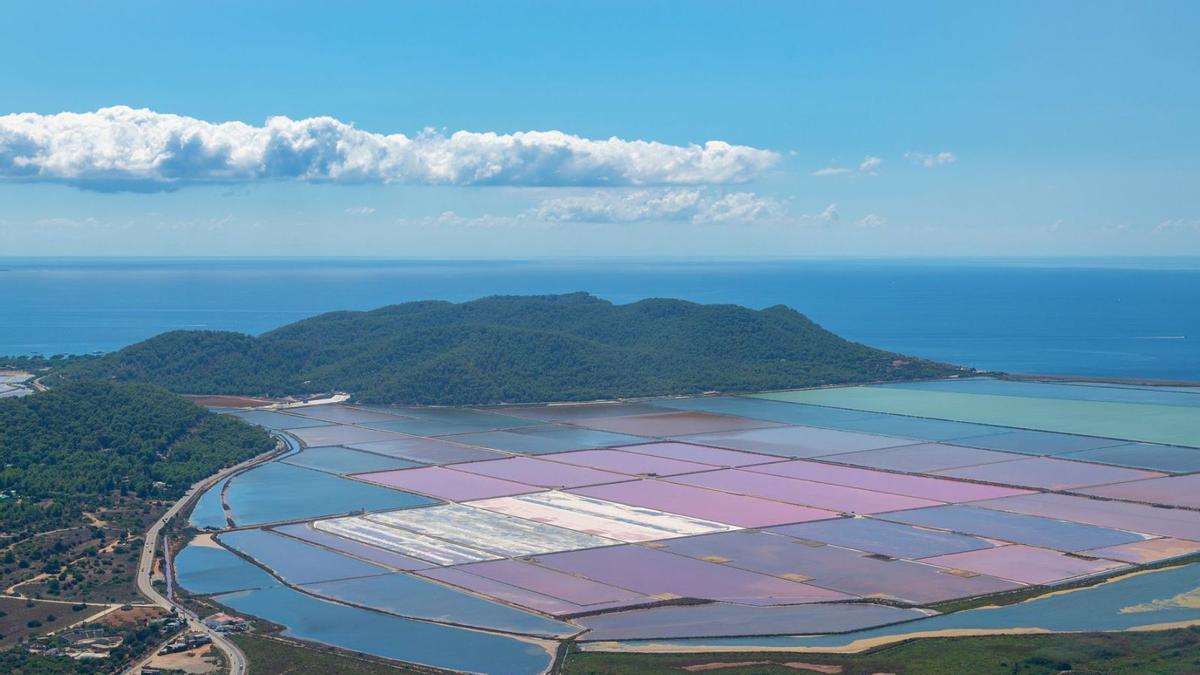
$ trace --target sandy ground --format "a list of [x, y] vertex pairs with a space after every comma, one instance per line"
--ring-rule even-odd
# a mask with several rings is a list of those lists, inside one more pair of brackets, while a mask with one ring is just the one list
[[134, 606], [129, 609], [125, 609], [120, 605], [116, 605], [114, 610], [103, 617], [103, 623], [107, 625], [116, 626], [128, 624], [135, 624], [165, 616], [167, 612], [156, 606]]
[[166, 670], [179, 670], [187, 673], [198, 674], [212, 673], [218, 671], [219, 659], [212, 652], [212, 645], [206, 645], [192, 650], [166, 655], [155, 655], [144, 667]]
[[223, 547], [214, 540], [212, 535], [207, 533], [197, 535], [191, 540], [188, 545], [193, 546], [212, 548], [218, 548], [223, 549]]

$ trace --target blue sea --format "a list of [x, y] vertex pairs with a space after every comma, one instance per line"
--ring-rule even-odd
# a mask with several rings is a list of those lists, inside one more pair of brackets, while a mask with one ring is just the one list
[[1134, 259], [818, 259], [698, 260], [601, 259], [466, 261], [343, 259], [65, 259], [0, 258], [0, 355], [79, 353], [115, 350], [164, 331], [178, 329], [219, 329], [258, 334], [296, 320], [331, 310], [362, 310], [418, 299], [466, 300], [493, 294], [537, 294], [585, 291], [620, 304], [650, 297], [675, 297], [706, 303], [731, 303], [757, 308], [786, 304], [843, 336], [882, 348], [975, 367], [1012, 372], [1200, 381], [1200, 258]]

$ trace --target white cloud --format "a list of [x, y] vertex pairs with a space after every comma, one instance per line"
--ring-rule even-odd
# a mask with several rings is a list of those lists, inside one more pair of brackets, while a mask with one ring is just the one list
[[750, 192], [729, 193], [717, 200], [706, 205], [693, 219], [698, 222], [711, 222], [715, 223], [730, 222], [749, 222], [777, 216], [783, 213], [784, 209], [782, 203], [770, 198], [765, 198]]
[[750, 181], [780, 160], [776, 152], [716, 140], [683, 146], [643, 140], [589, 139], [556, 131], [532, 131], [509, 134], [460, 131], [450, 134], [427, 130], [415, 136], [366, 132], [328, 116], [298, 120], [273, 116], [260, 128], [240, 122], [212, 123], [194, 118], [120, 106], [84, 113], [0, 115], [0, 180], [63, 182], [89, 189], [155, 191], [202, 183], [236, 184], [271, 179], [344, 183], [400, 183], [444, 185], [575, 186], [633, 186], [729, 184]]
[[875, 156], [867, 155], [858, 165], [857, 170], [844, 167], [827, 167], [816, 170], [811, 175], [818, 177], [844, 175], [854, 174], [872, 176], [877, 175], [877, 171], [884, 161], [880, 158]]
[[538, 220], [556, 222], [594, 222], [687, 221], [699, 223], [747, 222], [782, 213], [783, 207], [778, 201], [748, 192], [740, 192], [716, 195], [701, 189], [667, 189], [663, 190], [641, 190], [629, 192], [597, 191], [584, 196], [566, 197], [547, 200], [528, 212], [528, 216]]
[[344, 212], [351, 215], [369, 215], [375, 213], [376, 211], [375, 207], [365, 206], [354, 207], [346, 208]]
[[816, 216], [818, 221], [830, 223], [839, 221], [840, 217], [838, 210], [838, 205], [835, 203], [831, 203], [821, 212]]
[[850, 169], [842, 167], [826, 167], [815, 171], [810, 175], [821, 177], [821, 176], [842, 175], [851, 173]]
[[874, 228], [882, 226], [886, 223], [885, 219], [874, 213], [870, 213], [865, 216], [856, 222], [857, 226], [865, 228]]
[[957, 157], [952, 153], [947, 151], [943, 151], [935, 153], [926, 153], [913, 151], [905, 152], [905, 158], [918, 165], [927, 168], [933, 168], [942, 165], [953, 163], [957, 161]]
[[1155, 226], [1152, 230], [1153, 234], [1165, 234], [1175, 232], [1200, 232], [1200, 219], [1172, 219], [1162, 221]]

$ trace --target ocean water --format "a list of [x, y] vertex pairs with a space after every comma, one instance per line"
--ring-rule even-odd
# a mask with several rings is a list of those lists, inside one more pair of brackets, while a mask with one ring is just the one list
[[204, 328], [260, 333], [302, 318], [333, 310], [362, 310], [418, 299], [466, 300], [493, 294], [535, 294], [586, 291], [620, 304], [650, 297], [673, 297], [708, 303], [732, 303], [758, 308], [785, 303], [845, 337], [886, 349], [982, 368], [1014, 372], [1200, 381], [1200, 258], [1142, 259], [966, 259], [644, 260], [410, 261], [349, 259], [0, 259], [0, 355], [108, 352], [167, 330]]

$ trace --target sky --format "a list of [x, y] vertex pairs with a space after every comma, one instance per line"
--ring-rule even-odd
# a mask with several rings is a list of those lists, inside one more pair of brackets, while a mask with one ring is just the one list
[[590, 3], [210, 2], [16, 3], [6, 8], [0, 72], [0, 256], [346, 256], [452, 258], [587, 256], [777, 256], [1200, 255], [1200, 2], [616, 2]]

